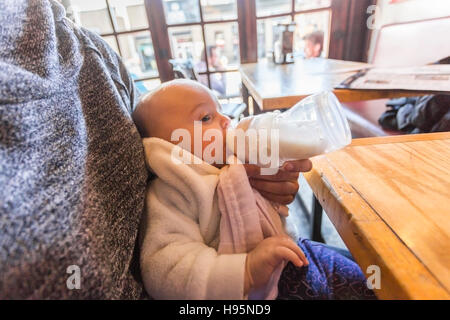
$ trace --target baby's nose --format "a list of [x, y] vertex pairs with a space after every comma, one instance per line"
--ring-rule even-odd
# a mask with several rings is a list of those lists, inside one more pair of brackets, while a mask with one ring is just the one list
[[222, 119], [221, 118], [221, 123], [223, 128], [226, 129], [228, 128], [231, 122], [231, 120], [228, 116], [224, 115], [221, 115]]

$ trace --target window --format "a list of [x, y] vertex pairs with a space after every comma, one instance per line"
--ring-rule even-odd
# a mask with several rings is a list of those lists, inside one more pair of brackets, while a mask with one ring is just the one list
[[256, 0], [256, 13], [257, 17], [266, 17], [281, 14], [290, 14], [292, 10], [292, 0]]
[[200, 22], [200, 13], [198, 0], [164, 0], [164, 6], [167, 24], [169, 25], [187, 23], [191, 23]]
[[[296, 22], [296, 26], [294, 38], [294, 49], [297, 54], [309, 56], [313, 56], [315, 55], [307, 52], [309, 50], [307, 41], [317, 42], [315, 43], [321, 42], [321, 52], [319, 56], [326, 57], [328, 56], [328, 51], [330, 39], [331, 10], [324, 10], [311, 13], [295, 14], [294, 21]], [[318, 34], [317, 40], [311, 35]], [[307, 40], [310, 35], [313, 40]]]
[[[241, 61], [254, 62], [259, 58], [271, 57], [271, 52], [281, 33], [279, 24], [295, 23], [294, 42], [294, 55], [298, 57], [325, 57], [344, 58], [348, 52], [356, 52], [351, 45], [356, 42], [341, 35], [347, 32], [352, 35], [366, 36], [354, 22], [352, 26], [341, 22], [347, 20], [350, 14], [356, 16], [364, 14], [368, 4], [374, 0], [361, 0], [358, 6], [353, 6], [349, 0], [334, 1], [330, 0], [60, 0], [66, 7], [68, 16], [77, 23], [101, 35], [110, 46], [120, 55], [135, 81], [140, 91], [145, 92], [160, 84], [160, 78], [164, 81], [171, 79], [172, 74], [168, 59], [191, 59], [199, 77], [199, 81], [213, 89], [219, 98], [233, 99], [240, 96], [240, 87], [241, 81], [238, 69]], [[335, 36], [331, 38], [331, 29]]]
[[331, 0], [295, 0], [295, 10], [298, 11], [315, 9], [319, 8], [330, 7], [331, 5]]
[[240, 76], [238, 70], [240, 60], [238, 27], [237, 20], [237, 0], [164, 0], [164, 10], [167, 23], [171, 49], [173, 58], [178, 59], [189, 59], [193, 61], [195, 69], [199, 75], [199, 81], [213, 90], [219, 98], [225, 98], [229, 99], [240, 96]]
[[238, 19], [237, 18], [237, 4], [235, 0], [201, 0], [201, 4], [203, 13], [203, 17], [204, 21], [234, 20]]
[[153, 44], [147, 18], [144, 0], [72, 0], [63, 2], [66, 7], [68, 14], [76, 23], [101, 35], [106, 42], [121, 56], [126, 66], [135, 82], [138, 89], [142, 94], [149, 91], [160, 83]]
[[206, 65], [202, 64], [202, 61], [204, 61], [204, 44], [202, 31], [202, 27], [199, 25], [190, 25], [192, 26], [176, 27], [169, 28], [169, 35], [173, 58], [178, 59], [191, 59], [194, 63], [196, 67], [198, 72], [206, 72]]
[[258, 58], [271, 57], [272, 50], [281, 33], [280, 28], [277, 24], [287, 24], [293, 22], [295, 23], [294, 41], [294, 55], [302, 57], [327, 57], [329, 48], [330, 38], [331, 16], [331, 0], [256, 0], [257, 31], [258, 33]]
[[289, 16], [284, 16], [271, 18], [259, 19], [257, 20], [258, 42], [258, 58], [263, 58], [267, 56], [273, 48], [275, 42], [278, 40], [279, 36], [277, 35], [278, 25], [280, 23], [285, 24], [291, 22], [291, 16], [287, 15]]

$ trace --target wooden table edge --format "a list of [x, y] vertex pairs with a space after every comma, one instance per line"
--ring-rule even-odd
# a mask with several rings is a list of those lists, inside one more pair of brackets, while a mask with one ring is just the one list
[[253, 85], [253, 84], [245, 73], [242, 69], [243, 68], [239, 68], [239, 71], [241, 76], [241, 80], [247, 89], [250, 95], [255, 101], [257, 103], [261, 110], [265, 110], [264, 107], [263, 102], [264, 102], [262, 98], [258, 93], [256, 89]]
[[[436, 93], [435, 91], [422, 91], [400, 90], [389, 89], [383, 90], [347, 89], [335, 88], [331, 90], [336, 94], [341, 103], [343, 103], [390, 98], [395, 98], [417, 96], [421, 96]], [[311, 92], [310, 94], [266, 97], [258, 91], [243, 69], [247, 64], [243, 64], [239, 69], [242, 82], [246, 87], [250, 94], [262, 111], [268, 111], [289, 108], [308, 96], [317, 92]], [[361, 68], [370, 65], [362, 63]], [[330, 59], [326, 59], [333, 61], [340, 61], [342, 60]], [[358, 63], [360, 62], [348, 61], [344, 61], [351, 63]]]
[[[450, 299], [450, 293], [420, 261], [409, 248], [407, 248], [401, 240], [384, 222], [374, 209], [348, 184], [338, 170], [331, 165], [326, 156], [320, 156], [313, 159], [314, 167], [312, 171], [304, 175], [316, 196], [349, 249], [354, 255], [355, 259], [364, 272], [369, 266], [374, 264], [374, 256], [382, 274], [381, 278], [382, 288], [374, 291], [380, 299]], [[385, 260], [381, 254], [387, 243], [396, 256], [415, 272], [406, 272], [393, 260]], [[436, 137], [445, 139], [450, 133], [422, 135], [421, 139]], [[379, 239], [372, 231], [373, 226], [382, 231], [384, 235], [390, 236]], [[371, 137], [361, 144], [355, 143], [357, 145], [374, 144], [376, 140], [368, 141]], [[400, 141], [410, 140], [406, 137], [396, 137]], [[368, 221], [364, 219], [368, 212], [372, 220]], [[335, 180], [329, 181], [325, 176], [333, 176]], [[352, 209], [350, 199], [358, 210]]]
[[[417, 96], [421, 96], [431, 94], [431, 92], [398, 90], [361, 90], [339, 89], [334, 89], [332, 90], [341, 103], [346, 103], [371, 100], [388, 99]], [[287, 96], [275, 97], [261, 97], [257, 92], [253, 85], [249, 85], [253, 88], [248, 92], [255, 92], [258, 103], [264, 111], [275, 110], [287, 108], [290, 108], [303, 99], [309, 96], [311, 94]], [[249, 82], [248, 78], [245, 83]], [[247, 83], [246, 85], [248, 89]]]
[[354, 139], [352, 141], [351, 146], [359, 146], [381, 144], [387, 144], [400, 143], [421, 141], [434, 140], [439, 140], [450, 139], [450, 132], [440, 132], [436, 133], [432, 133], [414, 134], [405, 135], [389, 136], [377, 137]]

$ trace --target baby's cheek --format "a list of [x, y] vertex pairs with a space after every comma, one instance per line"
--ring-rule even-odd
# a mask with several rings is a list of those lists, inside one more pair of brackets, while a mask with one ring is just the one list
[[211, 164], [226, 164], [226, 134], [222, 131], [222, 135], [214, 134], [210, 141], [202, 141], [202, 152], [203, 156], [202, 159], [207, 162]]

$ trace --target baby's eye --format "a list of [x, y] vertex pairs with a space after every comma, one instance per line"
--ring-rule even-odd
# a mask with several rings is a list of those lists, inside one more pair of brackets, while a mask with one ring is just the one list
[[204, 116], [201, 120], [202, 122], [206, 122], [210, 120], [211, 118], [211, 116], [209, 115]]

